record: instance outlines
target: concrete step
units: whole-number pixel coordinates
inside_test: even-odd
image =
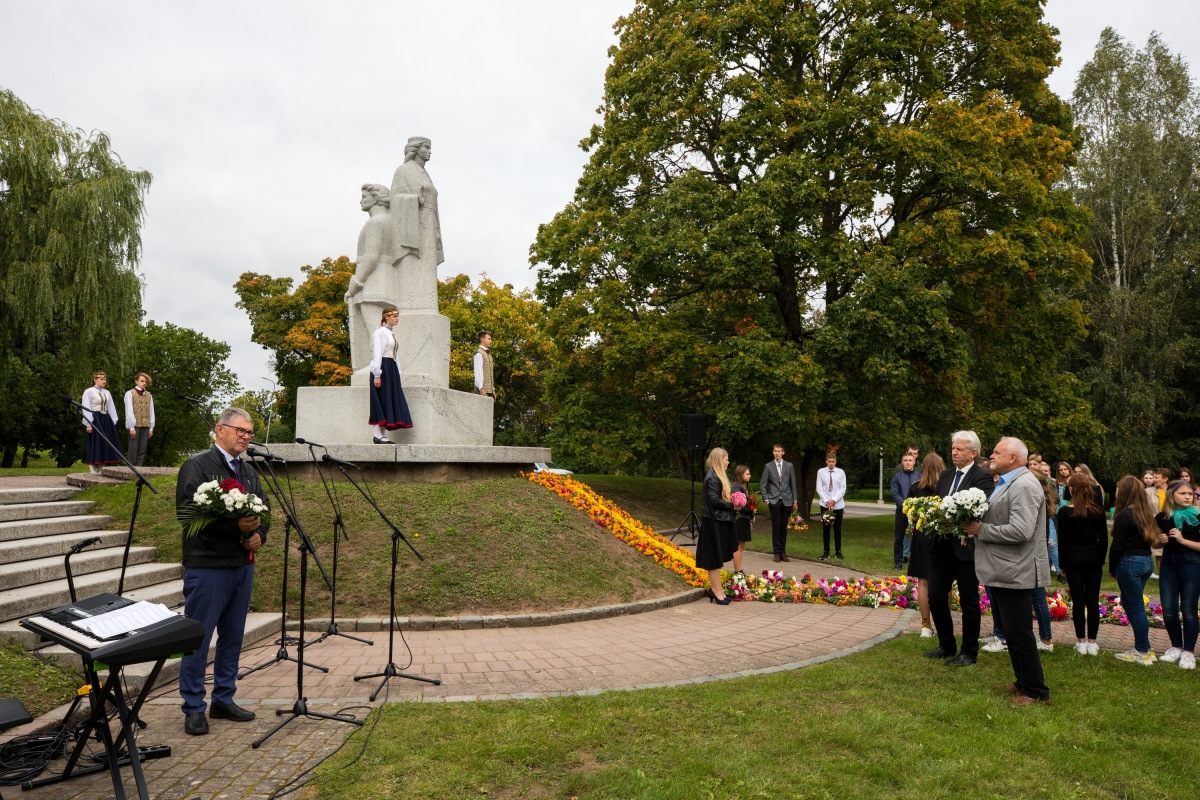
[[[175,610],[181,610],[183,601],[183,580],[177,579],[125,591],[125,596],[131,599],[163,604]],[[16,619],[0,623],[0,639],[6,639],[28,650],[38,647],[42,642],[39,636],[21,627]],[[94,592],[80,597],[91,596]],[[45,610],[56,606],[48,606]]]
[[[99,473],[88,473],[74,473],[68,474],[65,478],[66,482],[71,485],[83,489],[101,486],[117,486],[126,483],[126,481],[105,476]]]
[[[0,505],[0,522],[19,521],[68,516],[88,515],[96,504],[91,501],[57,501],[55,502],[37,502]]]
[[[0,565],[10,564],[30,560],[57,556],[61,560],[72,546],[94,536],[101,538],[101,544],[94,547],[101,549],[107,547],[123,547],[128,533],[127,531],[104,531],[86,531],[7,541],[0,541]],[[74,557],[71,562],[77,562]]]
[[[0,591],[0,620],[12,620],[57,607],[70,601],[67,581],[63,579],[32,586],[27,586]],[[178,564],[147,563],[130,566],[126,572],[124,585],[127,595],[131,595],[131,590],[181,578],[182,566]],[[120,568],[81,576],[75,580],[77,595],[83,599],[104,592],[115,592],[120,578]]]
[[[136,480],[132,470],[124,466],[106,466],[101,468],[101,476],[125,482]],[[179,467],[139,467],[138,471],[149,480],[158,476],[176,476],[179,471]]]
[[[61,556],[43,557],[12,563],[0,564],[0,591],[58,580],[66,577],[64,560]],[[71,558],[71,567],[74,578],[78,581],[81,576],[120,567],[124,553],[123,540],[122,546],[82,551]],[[128,566],[154,561],[157,552],[155,547],[130,547]]]
[[[8,488],[0,489],[0,505],[47,502],[68,500],[81,492],[79,488],[67,486],[59,487],[37,488]]]
[[[278,615],[252,611],[247,617],[243,644],[244,648],[260,640],[278,633]],[[122,671],[126,685],[131,693],[140,691],[153,666],[153,662],[126,666]],[[69,668],[82,669],[82,658],[73,651],[58,645],[53,645],[39,650],[38,655],[53,657]],[[178,679],[180,659],[169,659],[164,664],[155,682],[155,686],[161,686]],[[244,669],[266,660],[269,656],[273,656],[275,651],[269,647],[254,654],[258,659],[249,664],[244,659],[239,666]],[[212,663],[215,653],[215,645],[219,638],[215,632],[208,654],[208,663]],[[311,659],[306,652],[306,660],[312,663],[320,663]],[[105,677],[107,671],[101,671],[100,676]],[[294,665],[289,663],[293,670]]]
[[[42,520],[28,520],[0,522],[0,542],[10,541],[61,534],[102,529],[112,522],[112,517],[105,515],[72,515],[74,516],[54,517]]]

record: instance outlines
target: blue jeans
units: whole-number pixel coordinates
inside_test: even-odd
[[[1165,625],[1173,647],[1180,647],[1186,651],[1194,651],[1200,629],[1200,620],[1197,613],[1198,599],[1200,595],[1200,552],[1189,551],[1185,553],[1164,553],[1161,564],[1159,585]]]
[[[1006,638],[1004,634],[1000,617],[992,607],[992,612],[993,626],[991,635],[1006,643]],[[988,598],[990,607],[993,604],[990,587],[984,586],[984,593]]]
[[[1057,576],[1059,571],[1059,552],[1057,534],[1055,521],[1052,518],[1049,522],[1048,547],[1048,554],[1052,573],[1052,577]]]
[[[214,705],[232,704],[236,686],[239,658],[252,588],[254,565],[250,564],[239,568],[186,568],[184,574],[185,615],[203,625],[205,634],[197,653],[182,658],[179,679],[180,694],[183,700],[182,709],[185,714],[203,713],[206,709],[204,684],[208,653],[214,631],[220,634],[213,666],[214,682],[211,700]]]
[[[1153,558],[1149,556],[1123,556],[1117,563],[1116,576],[1121,594],[1121,601],[1135,639],[1135,649],[1140,653],[1144,654],[1150,651],[1149,632],[1149,623],[1143,599],[1145,585],[1153,571]]]
[[[1032,598],[1033,610],[1038,622],[1039,638],[1044,641],[1052,641],[1051,617],[1047,601],[1047,597],[1045,589],[1041,587],[1037,587],[1032,590]]]

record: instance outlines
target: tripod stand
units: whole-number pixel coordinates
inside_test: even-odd
[[[689,537],[694,543],[698,536],[700,521],[695,510],[695,470],[694,463],[695,449],[689,449],[689,459],[691,483],[691,509],[674,533],[669,538],[672,540],[681,534],[686,525]]]
[[[391,678],[398,677],[439,685],[442,681],[402,672],[394,661],[394,646],[396,610],[396,577],[399,543],[402,539],[418,559],[423,561],[423,557],[382,511],[368,490],[354,480],[346,471],[347,462],[341,461],[325,453],[322,460],[337,464],[339,470],[369,503],[388,527],[392,530],[389,629],[388,662],[381,672],[355,676],[354,682],[376,678],[383,678],[370,697],[372,703]]]
[[[336,487],[331,488],[333,476],[331,467],[328,482],[313,449],[319,446],[327,450],[322,446],[308,441],[309,452],[334,513],[333,532],[333,557],[330,613],[330,620],[326,631],[310,644],[316,645],[333,636],[339,636],[373,646],[373,641],[340,632],[336,622],[337,581],[339,558],[339,541],[344,537],[348,542],[348,536],[342,517]],[[329,462],[333,458],[326,452],[323,457]]]

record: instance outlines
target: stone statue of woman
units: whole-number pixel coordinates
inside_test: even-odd
[[[405,161],[394,172],[391,190],[391,214],[399,247],[397,267],[400,293],[394,298],[402,315],[408,311],[437,313],[437,267],[444,259],[437,202],[437,191],[425,169],[431,155],[431,140],[424,137],[411,137],[405,146]]]

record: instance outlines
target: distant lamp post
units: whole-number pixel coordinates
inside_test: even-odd
[[[879,451],[879,487],[878,504],[882,505],[884,503],[883,494],[883,480],[884,468],[883,464],[884,448],[880,446]]]
[[[264,443],[269,445],[270,430],[273,413],[273,408],[277,393],[277,383],[272,379],[263,377],[262,379],[271,383],[272,387],[271,402],[268,406],[267,411],[267,425]]]

